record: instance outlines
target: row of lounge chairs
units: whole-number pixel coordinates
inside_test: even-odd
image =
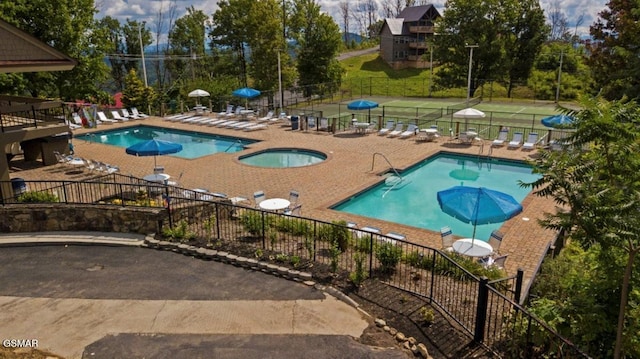
[[[225,128],[248,131],[251,131],[268,128],[266,124],[247,120],[239,120],[231,118],[221,117],[212,118],[207,116],[189,115],[175,115],[164,118],[166,121],[187,123],[191,124],[204,125],[214,127]]]
[[[419,130],[418,126],[414,124],[409,124],[405,130],[404,123],[400,122],[395,123],[392,119],[386,122],[386,126],[378,131],[378,135],[383,136],[392,137],[407,138],[417,134]]]
[[[538,144],[540,142],[538,133],[533,132],[528,135],[527,140],[523,143],[523,132],[515,132],[511,140],[509,141],[507,140],[508,132],[507,130],[501,130],[497,138],[490,144],[494,147],[498,147],[502,146],[507,142],[507,148],[511,148],[513,149],[522,147],[522,149],[527,150],[533,150]]]
[[[64,155],[57,151],[53,151],[54,155],[58,163],[79,168],[80,167],[86,169],[90,172],[97,172],[107,174],[115,173],[120,171],[119,167],[102,162],[69,155]]]
[[[147,114],[142,113],[137,110],[137,108],[133,107],[130,112],[126,109],[121,109],[120,112],[117,110],[112,110],[111,113],[112,118],[108,118],[106,114],[102,111],[98,111],[97,114],[96,122],[100,124],[110,124],[119,122],[123,122],[131,120],[139,119],[143,119],[149,117]],[[74,112],[71,117],[71,120],[68,124],[69,128],[73,130],[84,127],[84,124],[82,119],[78,113]]]

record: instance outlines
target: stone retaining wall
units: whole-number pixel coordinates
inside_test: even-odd
[[[7,205],[0,207],[0,231],[4,233],[11,232],[17,233],[22,232],[71,231],[87,231],[133,233],[144,234],[160,232],[160,221],[167,217],[166,211],[162,208],[105,206],[99,205],[72,205],[66,206],[58,204],[29,204],[28,207],[24,205]]]

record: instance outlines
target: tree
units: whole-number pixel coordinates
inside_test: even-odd
[[[237,65],[237,72],[240,79],[240,83],[245,86],[247,85],[247,65],[248,61],[245,50],[252,30],[247,24],[249,12],[253,3],[253,0],[223,0],[218,3],[219,9],[213,14],[211,30],[209,34],[212,48],[229,48],[235,56],[233,63]],[[253,36],[259,36],[258,33]]]
[[[296,0],[291,26],[291,35],[298,42],[297,55],[297,67],[299,75],[299,85],[303,87],[303,93],[307,96],[314,94],[325,94],[333,92],[339,88],[343,70],[336,58],[341,44],[340,28],[328,14],[321,13],[319,4],[312,0]]]
[[[108,69],[104,61],[104,39],[95,33],[96,26],[93,16],[97,11],[92,0],[61,0],[57,1],[37,0],[28,1],[0,1],[0,17],[9,23],[31,34],[40,40],[51,45],[63,53],[77,60],[78,64],[71,71],[28,73],[18,74],[12,77],[18,76],[23,78],[26,84],[25,90],[35,97],[60,97],[67,100],[96,97],[100,92],[99,84],[105,80],[108,74]],[[13,92],[13,88],[7,88],[5,83],[0,89],[4,91]]]
[[[640,41],[640,4],[636,1],[610,0],[604,10],[600,12],[598,20],[590,28],[590,33],[593,39],[589,47],[591,54],[589,61],[595,83],[595,90],[600,92],[606,99],[620,99],[624,97],[637,100],[640,96],[640,47],[637,46]]]
[[[292,84],[293,78],[292,78],[289,64],[290,58],[286,43],[281,30],[280,6],[277,0],[266,0],[253,3],[250,10],[248,24],[258,36],[252,36],[248,38],[248,44],[251,50],[251,59],[249,67],[249,73],[253,81],[253,86],[263,91],[269,91],[273,95],[279,86],[278,69],[278,56],[280,56],[281,67],[283,76],[283,87]],[[270,96],[270,103],[273,103],[273,96]]]
[[[515,84],[519,82],[526,82],[531,73],[536,55],[538,54],[547,37],[548,32],[548,28],[545,24],[545,20],[544,13],[537,0],[524,0],[504,4],[503,11],[507,13],[504,31],[502,33],[505,38],[505,49],[506,65],[508,73],[508,78],[507,97],[511,98],[511,92]]]
[[[116,19],[108,16],[98,20],[96,32],[105,38],[105,52],[109,55],[108,59],[111,67],[111,77],[114,83],[113,88],[120,91],[124,88],[124,80],[127,73],[125,66],[126,61],[124,58],[126,51],[123,40],[124,36],[120,22]]]
[[[609,327],[604,334],[594,338],[594,333],[585,333],[585,340],[593,342],[591,346],[600,350],[599,355],[619,359],[624,351],[634,358],[640,355],[640,346],[635,335],[640,329],[637,309],[640,299],[637,289],[632,290],[632,284],[639,285],[640,281],[634,274],[636,256],[640,250],[640,233],[636,230],[640,224],[640,160],[636,154],[640,149],[640,107],[634,102],[621,101],[609,102],[602,97],[586,98],[581,100],[582,110],[568,113],[576,118],[575,133],[566,139],[567,145],[563,151],[543,152],[543,156],[536,161],[536,170],[543,175],[538,181],[524,185],[533,187],[536,195],[553,198],[562,210],[554,214],[547,214],[542,224],[548,228],[565,230],[569,238],[585,249],[595,251],[599,274],[606,277],[604,281],[614,285],[613,294],[610,290],[593,303],[592,312],[611,307],[607,302],[615,294],[619,300],[616,329]],[[608,333],[615,333],[615,347],[611,350],[611,337]],[[616,320],[610,317],[604,323],[611,323]],[[580,322],[580,317],[569,319]],[[614,318],[615,311],[611,311]]]
[[[339,3],[339,5],[340,13],[343,24],[343,30],[344,42],[347,48],[349,45],[349,20],[351,16],[350,13],[349,3],[345,1]]]
[[[555,0],[549,5],[548,12],[548,16],[550,27],[549,39],[553,41],[562,40],[567,40],[569,36],[568,24],[568,20],[566,16],[562,10],[561,4],[559,0]]]
[[[143,83],[138,76],[135,69],[131,69],[125,79],[125,87],[123,91],[122,102],[125,107],[137,107],[143,109],[147,109],[154,102],[156,94],[152,87],[145,87]]]
[[[470,87],[469,96],[473,95],[476,89],[488,80],[507,80],[512,84],[527,78],[533,65],[534,54],[538,52],[548,31],[544,21],[544,15],[536,1],[519,2],[515,0],[502,1],[494,0],[485,1],[475,0],[449,0],[447,4],[442,18],[436,23],[437,33],[434,56],[443,64],[435,81],[440,85],[449,87],[466,85],[469,66],[470,50],[468,45],[478,45],[473,50],[473,61],[471,65],[472,81]]]

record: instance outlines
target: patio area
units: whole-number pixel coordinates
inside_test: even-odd
[[[180,186],[187,188],[201,188],[235,197],[251,198],[255,191],[264,190],[267,198],[287,198],[291,190],[298,190],[302,205],[302,216],[330,221],[339,220],[354,222],[361,226],[381,227],[383,233],[394,232],[405,234],[409,241],[437,248],[441,247],[441,233],[331,210],[330,206],[381,181],[380,173],[389,169],[385,161],[376,161],[375,168],[371,170],[374,152],[383,153],[394,167],[402,169],[441,151],[478,155],[482,146],[476,141],[471,146],[448,141],[448,136],[441,137],[435,142],[417,141],[412,137],[406,139],[382,137],[375,134],[355,135],[353,131],[333,133],[313,131],[292,131],[290,126],[272,124],[265,130],[248,132],[231,129],[168,121],[151,117],[147,119],[99,126],[101,130],[145,124],[199,132],[241,137],[261,141],[249,145],[246,150],[235,153],[219,153],[190,160],[169,156],[162,156],[157,160],[173,178],[179,178]],[[541,228],[536,221],[545,213],[555,210],[553,201],[529,195],[523,202],[524,211],[508,221],[500,229],[505,235],[499,252],[509,255],[505,268],[512,275],[519,267],[525,271],[525,286],[545,253],[548,243],[555,238],[555,233]],[[118,165],[121,173],[142,178],[153,171],[153,158],[127,155],[124,149],[75,139],[74,144],[76,156]],[[327,155],[327,161],[310,166],[294,168],[259,168],[240,163],[237,157],[269,148],[298,148],[320,151]],[[21,177],[27,180],[52,179],[82,180],[95,176],[87,171],[71,171],[58,165],[44,167],[33,163],[25,163],[17,157],[11,164],[11,178]],[[504,147],[492,149],[491,157],[521,160],[531,159],[537,152]],[[483,154],[487,155],[492,139],[484,139]],[[74,130],[75,135],[92,131],[89,129]]]

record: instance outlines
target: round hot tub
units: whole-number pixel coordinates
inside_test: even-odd
[[[258,167],[275,168],[283,168],[302,167],[316,164],[324,161],[327,157],[324,153],[317,151],[305,149],[291,148],[275,148],[261,151],[251,154],[240,156],[239,161],[245,164]]]

